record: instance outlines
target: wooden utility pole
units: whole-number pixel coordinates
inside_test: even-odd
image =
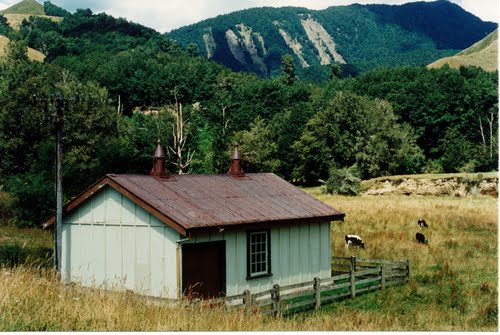
[[[54,267],[59,274],[61,270],[62,236],[62,156],[61,141],[64,113],[66,102],[64,99],[56,99],[56,112],[54,116],[53,122],[55,130],[56,158],[56,181],[55,185],[56,195],[56,211],[55,226],[54,233],[55,231],[54,260]]]

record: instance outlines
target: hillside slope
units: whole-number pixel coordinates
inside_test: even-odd
[[[43,62],[45,58],[45,55],[39,51],[32,48],[28,48],[27,54],[28,54],[29,59],[37,61]],[[6,53],[6,48],[9,41],[7,37],[0,35],[0,59],[5,57]]]
[[[41,17],[49,19],[53,21],[58,22],[62,20],[62,18],[56,16],[46,15],[45,10],[43,5],[34,0],[24,0],[0,12],[7,20],[8,24],[14,29],[17,30],[19,29],[23,20],[28,20],[30,16]]]
[[[380,66],[426,65],[437,59],[452,55],[478,41],[496,29],[497,24],[483,21],[454,4],[442,0],[434,2],[418,2],[398,6],[380,5],[363,5],[337,6],[318,11],[294,7],[272,8],[267,7],[250,9],[223,15],[172,31],[166,35],[186,46],[192,44],[196,45],[200,54],[238,71],[252,71],[264,76],[280,73],[281,57],[288,52],[294,57],[296,67],[300,70],[311,71],[315,68],[333,63],[353,65],[362,71]]]
[[[453,68],[458,68],[461,66],[475,66],[480,67],[488,71],[494,71],[498,70],[498,29],[482,40],[476,43],[454,56],[444,58],[436,61],[428,65],[429,68],[438,68],[443,66],[446,64]]]

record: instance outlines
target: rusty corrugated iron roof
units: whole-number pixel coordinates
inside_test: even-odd
[[[190,231],[213,227],[237,226],[258,223],[275,224],[343,220],[344,214],[318,200],[272,173],[247,174],[243,177],[234,177],[230,175],[171,175],[167,180],[148,175],[112,174],[107,175],[65,206],[64,214],[70,212],[91,195],[106,185],[111,186],[176,230],[183,234]],[[49,225],[53,223],[53,218],[49,218],[45,223]]]

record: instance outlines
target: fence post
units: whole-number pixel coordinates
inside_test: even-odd
[[[385,288],[385,271],[383,266],[380,266],[381,285],[381,290],[383,291]]]
[[[351,263],[350,274],[350,288],[351,298],[354,298],[355,296],[355,273],[354,268]]]
[[[356,256],[351,256],[350,262],[351,260],[351,266],[354,271],[356,270]]]
[[[407,277],[407,281],[411,280],[410,279],[410,275],[411,273],[410,270],[410,262],[409,258],[406,262]]]
[[[315,296],[314,294],[315,300],[315,309],[318,310],[321,306],[321,283],[321,279],[317,277],[315,277],[314,280],[314,286]]]
[[[280,288],[278,284],[275,284],[273,287],[271,297],[273,300],[273,307],[275,315],[277,316],[281,315],[281,303],[280,292]]]
[[[245,308],[249,309],[252,305],[252,301],[251,292],[249,290],[245,290],[244,292],[243,303],[245,306]]]

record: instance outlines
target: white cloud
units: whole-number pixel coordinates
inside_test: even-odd
[[[354,3],[367,4],[372,3],[401,4],[417,0],[384,0],[380,1],[374,0],[304,0],[50,0],[55,4],[70,11],[74,11],[78,8],[90,8],[94,13],[104,12],[117,17],[123,17],[129,20],[155,29],[161,32],[166,32],[179,27],[195,23],[205,19],[247,8],[269,6],[273,7],[290,6],[306,7],[312,9],[323,9],[330,6],[347,5]],[[468,11],[484,20],[499,22],[500,0],[451,0]],[[9,7],[21,0],[0,0],[0,10]],[[41,4],[45,0],[38,0]]]
[[[452,2],[454,2],[461,6],[465,10],[470,12],[477,16],[483,20],[495,22],[499,23],[500,7],[500,1],[496,0],[456,0]]]

